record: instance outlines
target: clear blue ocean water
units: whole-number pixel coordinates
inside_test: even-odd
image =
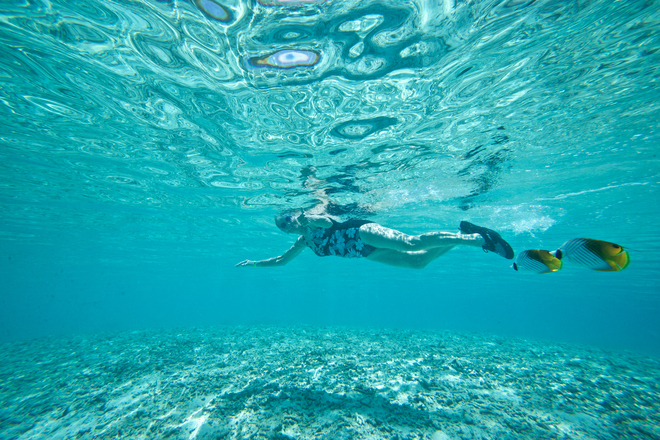
[[[304,1],[291,0],[101,1],[24,0],[0,3],[0,343],[15,343],[53,337],[222,326],[302,326],[462,332],[568,344],[660,357],[660,193],[660,5],[655,1],[450,0]],[[533,275],[514,272],[511,261],[468,247],[456,247],[423,270],[397,269],[362,259],[320,258],[308,250],[283,268],[233,267],[238,261],[267,259],[284,253],[297,238],[277,230],[272,217],[285,209],[316,206],[328,199],[336,216],[366,218],[410,234],[457,230],[462,219],[500,231],[518,253],[526,249],[556,249],[569,238],[586,237],[619,243],[630,252],[631,265],[622,272],[603,273],[571,266],[553,274]]]

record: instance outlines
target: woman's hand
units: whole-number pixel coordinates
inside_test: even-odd
[[[303,212],[297,217],[297,220],[301,227],[302,226],[307,226],[310,222],[310,216],[307,214]]]
[[[255,261],[253,260],[245,260],[235,265],[235,267],[244,267],[248,266],[259,267],[271,267],[282,266],[286,264],[301,253],[306,247],[305,241],[303,236],[300,236],[296,241],[293,246],[282,255],[268,259]]]

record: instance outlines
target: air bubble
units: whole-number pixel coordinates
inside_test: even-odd
[[[233,17],[231,12],[229,9],[213,0],[195,0],[195,2],[198,7],[207,17],[223,22],[227,22],[231,21]]]
[[[269,66],[284,69],[307,66],[312,66],[318,63],[320,59],[320,55],[318,52],[309,50],[302,50],[284,49],[262,57],[253,57],[248,60],[248,64],[253,67],[264,67]]]

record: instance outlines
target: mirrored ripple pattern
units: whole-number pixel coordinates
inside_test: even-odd
[[[578,156],[596,168],[611,161],[615,145],[624,150],[634,136],[640,136],[635,160],[652,160],[651,147],[657,140],[658,115],[657,82],[660,13],[657,4],[633,0],[622,9],[609,2],[574,3],[493,1],[482,2],[378,1],[266,1],[214,0],[122,2],[38,0],[5,4],[0,14],[0,113],[4,125],[0,133],[0,198],[9,226],[71,221],[76,203],[110,204],[128,209],[247,209],[310,206],[322,191],[345,205],[388,207],[400,206],[392,193],[415,193],[425,200],[468,210],[487,202],[492,191],[509,191],[515,204],[516,171],[538,165],[540,150],[546,164],[567,164]],[[549,198],[563,192],[555,176],[543,183]],[[651,167],[634,178],[649,183],[656,174]],[[617,183],[633,183],[630,176]]]

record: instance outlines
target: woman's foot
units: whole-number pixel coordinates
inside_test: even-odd
[[[486,252],[494,252],[507,259],[513,259],[514,255],[514,252],[511,246],[501,237],[499,233],[487,228],[475,225],[466,221],[461,221],[459,229],[460,227],[461,232],[468,234],[480,234],[486,243],[481,248]]]

